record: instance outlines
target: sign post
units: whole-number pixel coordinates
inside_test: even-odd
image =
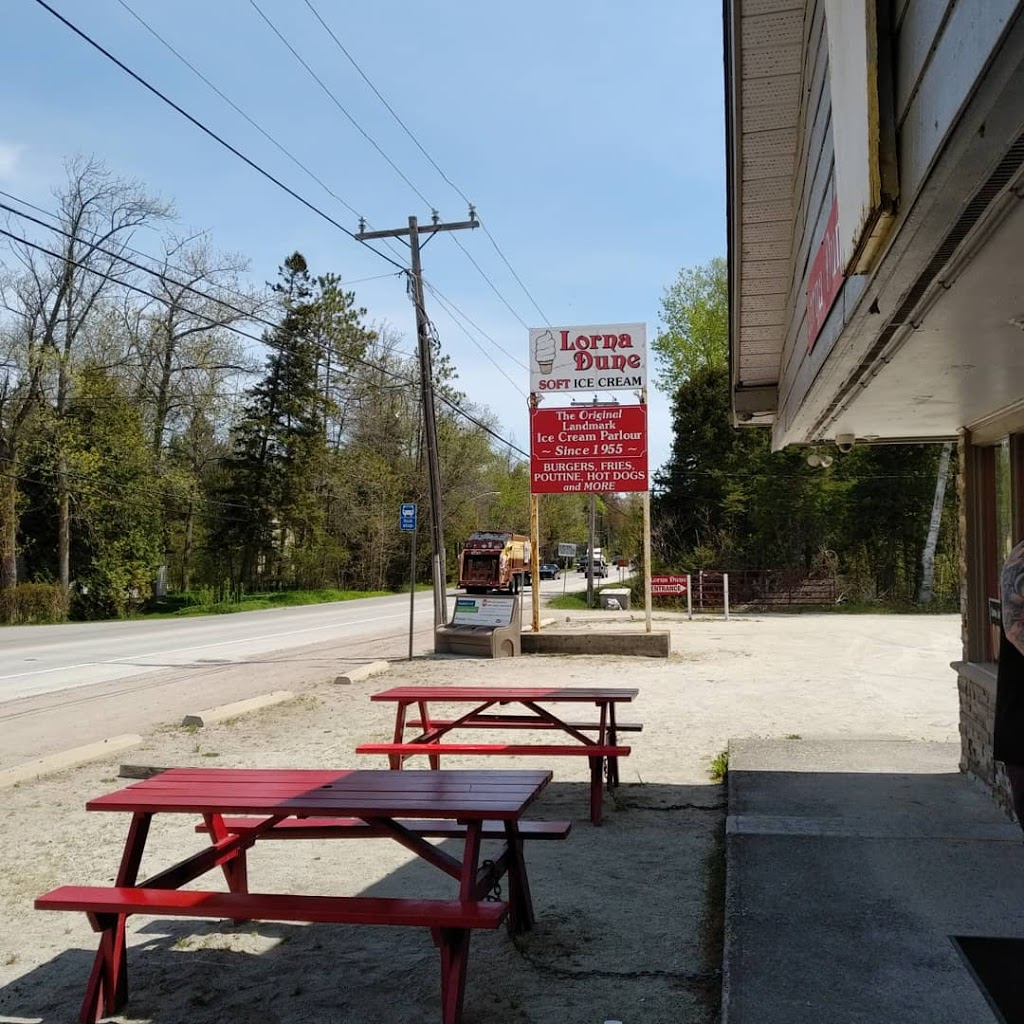
[[[560,542],[558,545],[558,555],[563,561],[563,596],[566,592],[567,582],[567,578],[566,574],[570,566],[572,559],[576,559],[577,547],[575,543]]]
[[[417,530],[417,505],[413,503],[403,503],[400,507],[400,529],[404,532],[411,532],[410,602],[409,636],[408,659],[412,661],[413,655],[415,583],[416,579],[416,552]]]

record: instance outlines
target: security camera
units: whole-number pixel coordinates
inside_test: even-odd
[[[843,453],[848,453],[853,449],[855,442],[855,435],[851,433],[840,433],[835,436],[835,442],[839,451]]]

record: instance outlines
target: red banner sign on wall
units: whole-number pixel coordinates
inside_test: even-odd
[[[838,218],[838,205],[834,200],[821,243],[808,276],[807,293],[807,350],[811,350],[838,294],[843,281]]]
[[[531,411],[531,493],[603,493],[648,490],[648,470],[646,405],[604,406],[598,405],[566,408],[537,408]]]

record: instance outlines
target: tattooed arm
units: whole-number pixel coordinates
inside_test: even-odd
[[[1001,592],[1002,624],[1007,637],[1020,652],[1024,653],[1024,544],[1019,544],[1011,552],[1003,567],[1000,580]]]

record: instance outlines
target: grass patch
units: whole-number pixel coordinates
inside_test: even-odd
[[[712,782],[721,783],[725,778],[727,773],[729,756],[727,751],[723,751],[712,759],[709,769],[709,774]]]
[[[199,615],[222,614],[327,603],[390,595],[391,591],[355,591],[324,588],[315,590],[284,591],[248,594],[237,600],[228,599],[216,601],[211,591],[202,591],[171,594],[153,602],[147,610],[141,613],[141,617],[178,617]]]
[[[586,590],[584,590],[556,596],[546,600],[547,608],[566,610],[588,610]],[[594,604],[591,610],[600,610],[599,599],[597,595],[599,591],[610,588],[622,589],[622,586],[616,583],[611,582],[594,587]]]

